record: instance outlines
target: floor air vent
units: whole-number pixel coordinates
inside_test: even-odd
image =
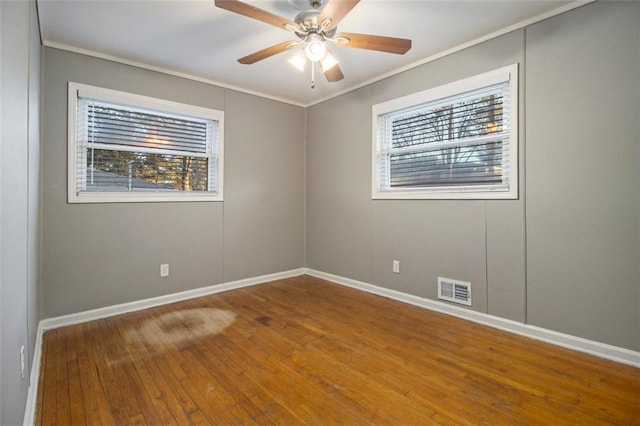
[[[471,283],[440,277],[438,277],[438,298],[452,302],[472,306],[471,295]]]

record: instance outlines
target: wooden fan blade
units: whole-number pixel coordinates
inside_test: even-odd
[[[214,2],[217,7],[257,20],[270,24],[282,29],[287,30],[287,25],[290,25],[296,28],[298,27],[295,23],[287,19],[250,5],[236,0],[215,0]]]
[[[252,64],[259,61],[283,52],[290,48],[294,43],[290,41],[286,41],[267,48],[261,50],[239,59],[237,60],[242,64]]]
[[[408,39],[395,38],[391,37],[379,36],[365,34],[345,33],[336,34],[334,38],[338,39],[337,46],[371,50],[379,51],[398,54],[405,54],[411,47],[412,41]],[[341,42],[340,38],[348,39],[348,42]]]
[[[321,25],[328,18],[331,22],[327,29],[327,31],[337,26],[340,21],[358,4],[360,0],[330,0],[327,2],[318,18],[318,24]]]
[[[325,76],[328,82],[336,82],[341,80],[345,77],[344,76],[338,64],[337,64],[332,67],[326,71],[324,73],[324,77]]]

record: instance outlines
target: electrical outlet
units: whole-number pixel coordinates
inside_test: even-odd
[[[161,277],[165,277],[169,276],[169,264],[161,264],[160,267],[160,275]]]
[[[21,379],[24,379],[25,377],[25,368],[24,349],[25,349],[24,345],[22,345],[20,351],[20,359],[21,375]]]
[[[393,273],[399,274],[400,272],[400,261],[398,260],[393,260]]]

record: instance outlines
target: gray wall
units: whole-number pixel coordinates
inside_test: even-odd
[[[43,62],[43,211],[42,318],[50,317],[187,290],[234,280],[298,268],[303,265],[304,241],[303,216],[304,194],[303,154],[304,146],[304,109],[232,91],[206,84],[46,47]],[[67,173],[67,81],[88,84],[221,110],[225,111],[225,202],[171,203],[68,204],[66,191]],[[170,263],[170,277],[159,278],[160,263]]]
[[[304,188],[304,109],[233,91],[228,91],[226,98],[225,132],[228,143],[225,148],[224,255],[224,282],[302,267],[304,260],[303,224]]]
[[[309,267],[400,291],[434,299],[437,295],[437,276],[472,282],[474,304],[472,309],[520,321],[524,321],[524,273],[523,204],[522,197],[518,200],[485,201],[469,200],[446,201],[430,200],[371,200],[371,108],[374,104],[504,66],[523,61],[524,31],[517,31],[450,56],[438,60],[310,108],[308,114],[307,254]],[[401,274],[392,273],[393,259],[400,260]],[[524,148],[524,136],[521,131],[520,144]]]
[[[639,133],[640,105],[640,3],[611,2],[594,4],[540,23],[527,30],[526,92],[527,96],[527,235],[528,321],[533,324],[588,338],[640,350],[639,305],[640,214],[638,190],[640,186]]]
[[[41,124],[41,63],[42,50],[35,2],[31,2],[30,21],[29,70],[28,140],[28,198],[27,287],[27,294],[29,345],[28,353],[30,366],[33,361],[34,349],[39,320],[40,280],[41,226],[41,199],[42,195],[41,186],[41,136],[40,132]]]
[[[640,95],[639,2],[597,2],[456,53],[315,106],[308,109],[307,156],[307,267],[432,299],[437,298],[437,275],[472,282],[475,310],[635,350],[640,349],[640,184]],[[520,63],[520,198],[506,201],[371,200],[371,107],[375,104],[516,62]],[[392,274],[392,259],[401,261],[401,274]]]
[[[1,108],[0,179],[0,380],[0,424],[7,425],[22,424],[30,373],[30,356],[33,351],[37,321],[37,298],[39,234],[39,114],[40,45],[34,2],[0,2],[0,50],[1,54],[0,89]],[[26,368],[22,379],[20,368],[20,350],[23,345]]]

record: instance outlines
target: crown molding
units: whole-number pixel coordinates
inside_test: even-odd
[[[597,0],[578,0],[503,28],[417,61],[396,69],[317,100],[306,103],[247,89],[204,77],[117,56],[56,42],[42,38],[42,45],[48,47],[80,54],[162,73],[208,84],[300,107],[307,108],[361,88],[452,54],[492,39],[523,28],[541,21],[591,3]]]
[[[43,46],[106,60],[143,69],[157,72],[207,84],[244,93],[300,107],[307,107],[307,105],[299,102],[284,98],[270,95],[260,92],[247,89],[208,78],[187,73],[134,60],[124,58],[88,49],[81,48],[44,39],[42,41]]]

